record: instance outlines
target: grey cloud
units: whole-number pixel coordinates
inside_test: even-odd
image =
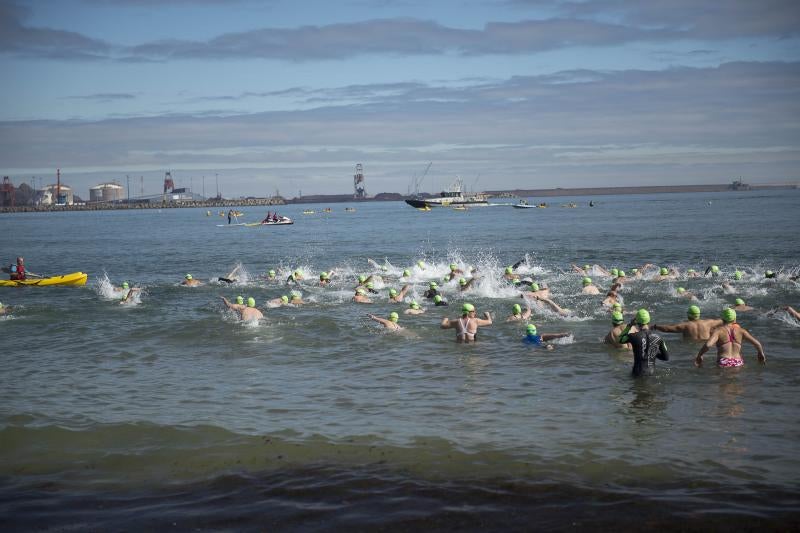
[[[73,96],[65,97],[65,99],[78,100],[85,100],[103,103],[124,100],[136,99],[136,95],[127,93],[96,93],[96,94]]]

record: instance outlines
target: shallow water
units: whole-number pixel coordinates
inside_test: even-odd
[[[797,458],[800,324],[777,307],[788,304],[800,309],[800,288],[787,278],[800,270],[799,191],[599,197],[591,209],[586,198],[548,199],[549,209],[516,210],[505,206],[420,212],[400,203],[355,204],[355,214],[334,203],[332,213],[301,214],[309,206],[293,205],[278,210],[296,220],[290,227],[217,227],[226,220],[194,209],[0,215],[0,243],[7,262],[23,254],[30,270],[44,274],[88,271],[90,283],[84,288],[0,288],[0,301],[16,308],[12,316],[0,319],[0,480],[0,508],[9,525],[24,529],[94,524],[100,528],[161,526],[300,529],[521,528],[535,517],[543,527],[641,527],[628,510],[634,503],[651,522],[669,527],[678,518],[699,528],[729,525],[782,528],[797,523],[800,462]],[[752,348],[745,348],[746,367],[736,372],[692,365],[698,346],[666,334],[672,357],[650,379],[632,380],[629,356],[604,349],[600,341],[611,326],[598,298],[580,295],[580,276],[569,271],[571,262],[629,269],[647,263],[700,270],[718,263],[726,280],[737,267],[746,277],[726,293],[717,278],[631,282],[623,293],[627,313],[646,305],[657,324],[682,321],[688,301],[673,296],[678,285],[698,295],[704,316],[714,316],[737,296],[759,311],[740,314],[740,322],[764,343],[769,364],[757,366]],[[568,318],[537,308],[532,318],[541,332],[572,332],[550,352],[522,345],[523,324],[503,322],[520,293],[499,280],[503,267],[525,258],[518,272],[550,287],[555,301],[573,312]],[[496,324],[480,330],[478,345],[462,346],[438,326],[442,316],[454,316],[465,300],[493,313]],[[385,298],[406,267],[411,270],[409,295],[426,309],[425,315],[400,317],[403,332],[388,333],[365,316],[404,309]],[[450,308],[431,307],[422,295],[430,279],[441,280],[451,262],[478,267],[482,279],[462,295],[453,283],[443,284]],[[312,279],[299,287],[308,305],[267,308],[266,302],[292,289],[260,278],[271,267],[284,279],[298,267]],[[267,317],[260,324],[243,324],[223,308],[219,296],[233,298],[254,296]],[[383,273],[373,306],[350,303],[357,274]],[[143,292],[124,306],[111,287],[126,281]],[[322,271],[335,270],[332,287],[318,288],[312,280]],[[216,281],[240,264],[241,282],[230,286]],[[186,272],[206,283],[196,289],[178,285]],[[264,213],[245,207],[245,221],[259,221]],[[778,280],[763,280],[765,268],[781,272]],[[608,287],[609,279],[593,275],[598,286]],[[574,199],[577,210],[557,207]]]

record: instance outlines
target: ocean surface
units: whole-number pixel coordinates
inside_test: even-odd
[[[421,212],[399,202],[283,206],[277,210],[296,222],[284,227],[227,226],[225,218],[196,209],[0,214],[0,262],[6,265],[22,254],[30,271],[46,275],[87,271],[89,284],[76,288],[0,288],[0,300],[14,312],[0,319],[0,527],[4,530],[236,530],[281,531],[615,529],[798,529],[800,517],[800,323],[779,308],[787,304],[800,309],[800,285],[788,278],[800,272],[800,191],[545,198],[550,208],[522,210],[506,206]],[[746,344],[742,370],[717,369],[712,352],[700,370],[692,365],[699,346],[665,333],[672,357],[646,379],[631,378],[631,355],[607,349],[601,342],[611,325],[600,296],[581,296],[581,276],[571,271],[571,263],[630,269],[646,263],[702,271],[718,264],[723,276],[662,282],[633,280],[623,290],[626,315],[646,306],[657,324],[682,322],[689,302],[674,295],[678,285],[697,295],[704,317],[713,317],[739,296],[756,310],[739,314],[739,322],[764,344],[768,364],[757,365],[754,348]],[[501,280],[504,267],[524,259],[516,271],[550,287],[553,300],[572,312],[567,318],[534,306],[532,320],[541,332],[571,332],[550,351],[523,344],[525,324],[505,322],[521,292]],[[473,346],[456,344],[454,331],[438,327],[443,316],[455,317],[466,300],[495,317]],[[450,263],[477,268],[481,278],[464,294],[451,282],[442,285],[450,307],[432,307],[422,294],[430,280],[442,280]],[[266,316],[260,323],[242,323],[223,306],[220,296],[232,299],[253,296]],[[265,303],[291,291],[284,279],[297,268],[308,277],[299,287],[306,305],[271,308]],[[357,275],[381,274],[373,305],[351,303]],[[405,304],[387,302],[386,293],[408,267],[411,285]],[[398,310],[403,332],[386,332],[366,314],[386,315]],[[127,281],[142,292],[125,306],[111,287]],[[267,210],[246,207],[241,222],[258,222]],[[320,271],[335,271],[330,288],[315,284]],[[427,312],[414,316],[401,313],[414,298]],[[205,284],[194,289],[179,285],[188,272]],[[232,285],[217,281],[239,265],[238,282]],[[607,289],[610,279],[595,271],[594,283]],[[278,270],[280,282],[264,281],[268,269]],[[780,273],[776,281],[763,278],[766,268]],[[736,268],[746,273],[742,281],[730,281]]]

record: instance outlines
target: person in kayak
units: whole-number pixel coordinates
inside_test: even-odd
[[[722,321],[718,319],[700,319],[701,312],[699,307],[695,305],[691,305],[687,311],[687,321],[671,325],[658,325],[654,324],[652,328],[657,331],[672,333],[681,333],[684,340],[695,341],[706,341],[710,336],[713,329],[722,325]]]
[[[242,321],[248,322],[262,319],[264,314],[255,307],[255,300],[252,296],[247,299],[247,305],[237,304],[230,303],[225,297],[220,296],[227,308],[237,313]]]
[[[490,326],[493,322],[489,312],[484,313],[485,319],[477,319],[475,307],[470,303],[464,303],[462,306],[462,312],[461,317],[454,320],[444,317],[440,325],[441,329],[456,329],[456,342],[461,343],[475,343],[479,326]]]
[[[17,280],[21,281],[26,280],[27,276],[23,257],[17,257],[16,264],[11,265],[10,270],[10,280]]]
[[[652,332],[649,327],[650,315],[646,309],[639,309],[636,315],[621,334],[617,341],[621,344],[630,343],[634,353],[634,362],[631,374],[635,377],[654,374],[655,369],[655,360],[660,359],[664,361],[669,360],[669,354],[666,345],[661,336]],[[638,327],[640,331],[629,333],[634,326]]]
[[[717,364],[723,368],[734,368],[744,366],[744,361],[741,356],[742,341],[745,340],[750,343],[756,348],[758,360],[761,364],[765,364],[766,359],[762,344],[736,322],[737,316],[733,309],[723,309],[721,317],[723,324],[712,331],[711,335],[707,342],[702,346],[695,359],[695,365],[698,367],[702,366],[704,354],[710,349],[716,346],[717,350]]]

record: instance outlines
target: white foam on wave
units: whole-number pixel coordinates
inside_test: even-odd
[[[117,290],[116,288],[110,280],[106,272],[104,271],[102,276],[98,278],[94,285],[95,292],[101,297],[108,300],[121,300],[125,295],[125,290]]]

